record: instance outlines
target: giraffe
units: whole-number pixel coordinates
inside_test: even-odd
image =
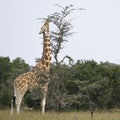
[[[51,57],[50,55],[51,53],[50,42],[49,29],[49,25],[50,21],[48,18],[42,27],[40,32],[38,33],[41,34],[42,32],[43,36],[43,50],[42,57],[37,63],[34,69],[20,75],[14,80],[14,95],[12,100],[11,101],[11,114],[13,114],[13,105],[15,102],[17,114],[19,114],[21,103],[24,96],[27,90],[30,89],[30,90],[36,88],[40,88],[42,95],[42,100],[41,104],[42,108],[42,114],[46,113],[45,112],[46,98],[46,97],[48,89],[49,82],[50,80],[49,73]]]

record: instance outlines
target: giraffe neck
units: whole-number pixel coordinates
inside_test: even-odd
[[[40,69],[40,70],[49,71],[51,59],[51,55],[49,54],[51,54],[50,41],[50,37],[48,33],[48,31],[44,31],[46,32],[43,32],[44,43],[43,44],[43,51],[41,60],[37,63],[36,67]]]

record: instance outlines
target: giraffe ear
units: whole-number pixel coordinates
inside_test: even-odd
[[[43,30],[41,28],[41,32],[40,30],[39,34],[43,33]]]

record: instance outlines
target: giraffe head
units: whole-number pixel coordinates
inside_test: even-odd
[[[40,34],[47,31],[48,33],[49,31],[49,26],[50,20],[48,18],[42,27],[40,32],[38,33]]]

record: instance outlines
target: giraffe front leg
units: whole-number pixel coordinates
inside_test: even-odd
[[[16,109],[18,115],[20,111],[21,102],[22,102],[23,95],[18,95],[20,96],[16,96]]]
[[[43,87],[42,90],[42,104],[41,102],[42,109],[42,113],[44,116],[45,112],[46,100],[47,93],[48,87],[48,85],[47,85]]]
[[[45,114],[45,110],[46,100],[46,94],[44,94],[42,100],[42,114],[44,115]]]

